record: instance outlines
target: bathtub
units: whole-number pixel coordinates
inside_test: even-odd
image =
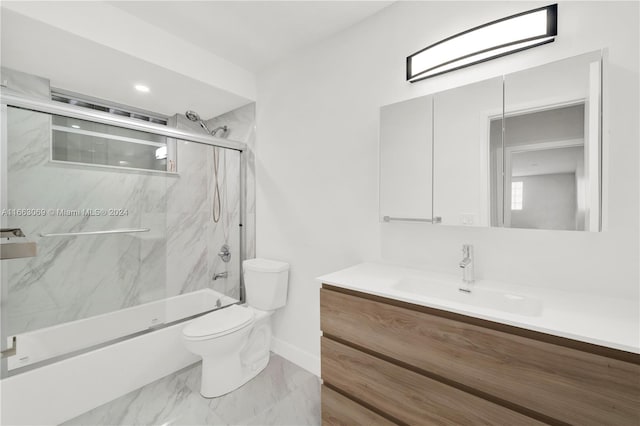
[[[28,370],[11,376],[0,381],[0,423],[10,425],[59,424],[198,361],[199,357],[187,351],[182,343],[181,330],[191,320],[170,324],[215,308],[218,301],[224,306],[237,301],[210,289],[206,289],[110,313],[17,335],[17,354],[9,359],[8,366],[10,375],[23,369]],[[52,359],[58,361],[38,367],[36,363]],[[85,351],[73,357],[65,357],[66,353]],[[137,333],[136,337],[121,338]],[[163,324],[168,326],[153,330]],[[153,331],[141,334],[151,328]]]

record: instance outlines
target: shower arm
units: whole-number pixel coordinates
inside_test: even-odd
[[[219,130],[223,130],[222,131],[223,138],[225,136],[228,131],[228,127],[225,125],[224,125],[216,128],[209,132],[212,136],[216,136],[216,134]]]

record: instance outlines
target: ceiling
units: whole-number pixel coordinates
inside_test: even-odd
[[[386,1],[138,1],[86,2],[52,1],[42,2],[15,2],[2,0],[1,65],[49,79],[54,87],[170,116],[191,109],[198,111],[203,118],[212,118],[255,100],[257,74],[274,63],[347,28],[393,3]],[[149,94],[140,94],[131,87],[141,82],[152,88]]]
[[[2,10],[2,35],[1,40],[2,66],[46,78],[52,87],[168,116],[191,109],[198,111],[204,117],[213,117],[246,104],[250,100],[168,69],[34,20],[10,11]],[[141,93],[134,90],[134,84],[144,84],[151,88],[150,93]]]
[[[185,40],[250,71],[257,72],[281,59],[293,54],[298,50],[326,38],[347,28],[390,5],[392,1],[115,1],[110,4],[146,22],[159,27]]]

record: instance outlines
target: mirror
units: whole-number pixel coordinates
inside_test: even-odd
[[[593,52],[450,90],[382,107],[380,135],[380,215],[382,220],[411,220],[462,226],[485,226],[542,229],[599,231],[601,227],[601,52]]]
[[[504,203],[495,203],[496,211],[492,225],[519,228],[598,231],[600,227],[600,129],[601,53],[597,52],[567,59],[505,76],[504,87],[505,100],[504,123]],[[501,222],[500,206],[503,210]]]

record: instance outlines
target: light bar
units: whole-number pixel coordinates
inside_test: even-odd
[[[534,47],[553,42],[557,33],[557,4],[506,17],[471,29],[455,35],[429,46],[407,57],[406,68],[406,79],[412,83],[451,71]]]

